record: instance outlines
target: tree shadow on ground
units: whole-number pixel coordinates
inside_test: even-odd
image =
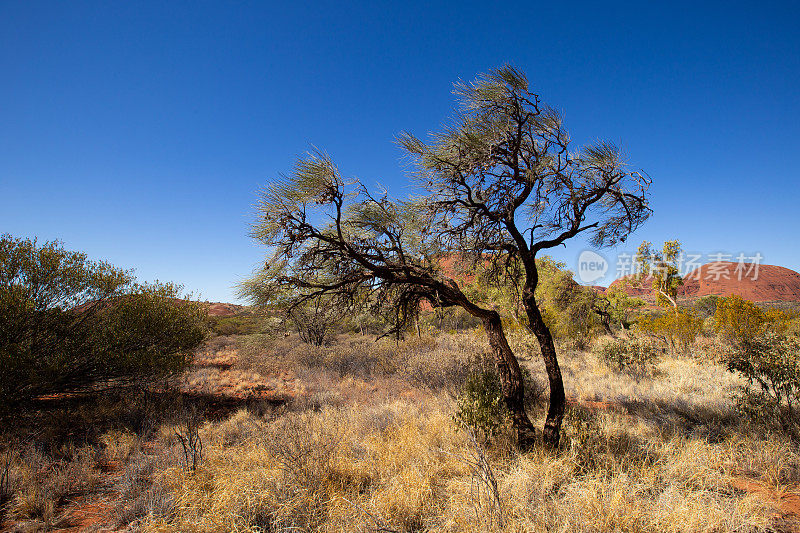
[[[115,430],[131,432],[148,439],[162,424],[179,421],[189,410],[200,420],[221,420],[240,410],[245,409],[260,416],[265,416],[287,403],[283,399],[245,398],[167,389],[163,390],[132,390],[108,392],[100,394],[57,395],[40,398],[30,405],[17,409],[0,423],[0,440],[8,442],[25,442],[35,445],[45,453],[56,454],[67,445],[97,445],[104,433]]]
[[[645,401],[637,400],[626,400],[619,403],[619,408],[629,415],[646,421],[656,426],[666,437],[679,436],[705,439],[712,443],[719,442],[734,433],[740,434],[753,429],[742,418],[733,407],[712,407],[693,404],[679,398],[668,400]]]

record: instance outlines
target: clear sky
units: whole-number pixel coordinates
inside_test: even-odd
[[[233,287],[265,254],[246,236],[257,189],[279,173],[289,171],[296,156],[315,145],[329,152],[342,170],[371,184],[381,183],[399,197],[411,192],[394,136],[403,129],[422,135],[439,127],[452,111],[452,82],[509,62],[525,72],[544,101],[561,110],[576,146],[602,137],[623,145],[632,163],[651,174],[653,217],[622,249],[602,251],[610,260],[642,240],[680,239],[687,251],[763,254],[763,262],[800,270],[798,243],[800,186],[800,2],[470,2],[45,2],[0,0],[0,232],[64,241],[67,247],[136,271],[139,278],[178,281],[207,300],[234,301]],[[573,269],[585,244],[578,242],[554,253]],[[613,263],[605,281],[615,277]]]

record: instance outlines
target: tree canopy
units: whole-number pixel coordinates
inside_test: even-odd
[[[67,392],[84,392],[101,387],[118,386],[166,375],[181,369],[188,363],[190,352],[205,338],[205,313],[198,304],[181,300],[181,287],[169,283],[137,284],[131,273],[114,267],[108,263],[88,260],[86,254],[65,250],[59,242],[50,242],[40,245],[34,240],[3,235],[0,239],[0,363],[3,369],[0,385],[0,405],[7,409],[23,404],[40,395]]]
[[[503,393],[522,446],[530,445],[535,433],[522,404],[523,386],[519,365],[506,340],[498,313],[469,298],[441,269],[441,259],[456,254],[474,262],[488,261],[494,283],[503,284],[510,279],[522,279],[518,288],[530,331],[537,336],[548,373],[551,395],[543,439],[548,445],[557,445],[564,408],[564,392],[553,340],[536,303],[535,290],[538,283],[537,253],[556,247],[579,234],[588,234],[593,245],[600,246],[621,242],[650,215],[646,192],[650,182],[646,174],[629,168],[617,146],[603,141],[575,152],[569,150],[570,139],[559,114],[531,92],[525,75],[513,67],[506,66],[481,75],[472,83],[457,83],[454,91],[460,103],[451,122],[427,142],[406,131],[397,138],[412,160],[418,195],[406,200],[391,200],[385,192],[375,195],[357,180],[345,178],[328,155],[317,150],[298,161],[292,173],[272,181],[261,193],[252,235],[272,251],[263,268],[242,285],[242,294],[263,305],[287,294],[297,305],[322,295],[341,299],[342,306],[370,300],[375,307],[392,309],[392,329],[404,329],[424,298],[435,307],[459,306],[483,322],[502,382]]]

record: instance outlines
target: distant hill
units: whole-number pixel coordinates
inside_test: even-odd
[[[690,298],[711,295],[726,296],[737,295],[755,302],[800,302],[800,273],[784,267],[773,265],[740,264],[733,262],[714,262],[703,265],[684,276],[684,283],[677,295]],[[652,293],[652,278],[646,278],[639,283],[633,282],[630,275],[612,282],[611,287],[619,286],[624,278],[630,280],[625,287],[626,292],[633,296],[646,296]]]
[[[235,304],[218,302],[204,302],[203,305],[207,308],[208,316],[217,316],[222,317],[235,316],[242,313],[245,309],[245,306]]]

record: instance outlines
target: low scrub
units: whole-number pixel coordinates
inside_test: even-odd
[[[597,342],[593,350],[600,360],[615,371],[628,374],[638,380],[653,373],[654,366],[660,359],[660,349],[649,339],[635,337],[630,339],[622,338],[604,338]]]
[[[215,436],[220,426],[208,425],[203,430],[209,445],[209,460],[194,473],[171,467],[160,475],[177,505],[169,514],[148,516],[142,524],[144,530],[194,532],[229,531],[440,531],[452,533],[474,531],[588,532],[595,531],[687,532],[696,531],[767,531],[772,525],[769,509],[758,499],[730,489],[728,481],[736,462],[748,461],[748,468],[768,471],[772,462],[780,461],[781,482],[795,482],[800,461],[788,443],[737,439],[716,444],[700,439],[666,435],[655,428],[631,428],[621,414],[568,412],[563,448],[557,456],[541,448],[522,455],[498,447],[478,447],[448,414],[453,407],[442,397],[423,404],[395,402],[290,414],[273,421],[246,415],[236,415],[236,424],[251,427],[249,438],[222,445],[223,439]]]
[[[703,330],[703,320],[697,312],[689,310],[680,310],[674,309],[660,315],[643,315],[637,320],[636,325],[639,332],[661,342],[674,354],[687,353]]]
[[[741,410],[752,419],[768,425],[778,421],[782,429],[797,432],[800,421],[797,410],[800,399],[800,341],[797,337],[783,335],[769,331],[751,339],[743,340],[723,353],[723,360],[729,370],[743,376],[748,381],[738,397],[738,404]]]

